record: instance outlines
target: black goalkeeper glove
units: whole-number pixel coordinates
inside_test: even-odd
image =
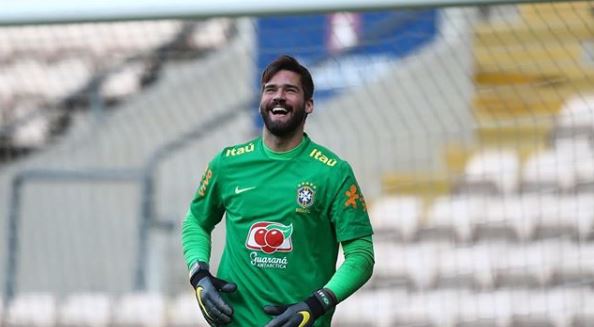
[[[232,321],[233,311],[232,307],[225,302],[218,292],[230,293],[235,291],[237,287],[235,283],[230,283],[224,280],[215,277],[210,274],[208,264],[203,262],[199,262],[194,265],[190,271],[190,282],[195,290],[198,303],[204,317],[211,326],[225,325]]]
[[[333,292],[325,288],[315,292],[309,297],[302,302],[288,305],[268,305],[264,307],[264,310],[267,314],[277,316],[264,327],[307,327],[312,326],[315,320],[334,307],[337,303],[337,299]]]

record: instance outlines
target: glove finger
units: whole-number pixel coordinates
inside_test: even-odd
[[[220,289],[221,292],[226,293],[231,293],[236,291],[237,287],[238,286],[234,283],[225,283]]]
[[[231,283],[222,279],[216,278],[213,279],[213,284],[216,289],[222,292],[227,293],[231,293],[235,291],[237,287],[236,283]]]
[[[265,305],[264,308],[264,312],[270,315],[279,315],[283,313],[286,310],[287,306],[285,305]]]
[[[270,321],[264,326],[267,327],[279,327],[284,326],[287,321],[287,319],[286,318],[282,316],[278,316]]]
[[[206,297],[205,301],[205,305],[207,312],[208,310],[208,315],[212,321],[213,321],[217,324],[227,324],[231,322],[231,315],[221,311],[216,305],[216,304],[212,302],[212,299]]]
[[[218,294],[208,294],[204,299],[206,303],[205,304],[208,310],[221,319],[216,320],[221,320],[225,323],[231,322],[231,317],[233,314],[233,309],[227,304],[224,301]]]

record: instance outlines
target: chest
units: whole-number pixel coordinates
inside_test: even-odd
[[[273,216],[312,215],[319,215],[325,211],[332,188],[327,175],[321,170],[311,164],[295,162],[254,162],[236,166],[226,173],[226,179],[222,186],[223,199],[227,212],[233,216],[251,218],[264,218]]]

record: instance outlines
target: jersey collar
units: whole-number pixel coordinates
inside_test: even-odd
[[[304,136],[299,145],[292,149],[287,151],[281,152],[274,151],[267,147],[261,138],[261,143],[263,151],[266,156],[271,159],[282,160],[289,160],[294,158],[298,155],[309,145],[310,141],[308,135],[304,132]]]

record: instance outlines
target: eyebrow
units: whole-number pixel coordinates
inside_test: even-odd
[[[300,87],[298,85],[294,84],[281,84],[268,83],[264,84],[263,88],[272,87],[280,87],[291,88],[295,88],[300,89]]]

